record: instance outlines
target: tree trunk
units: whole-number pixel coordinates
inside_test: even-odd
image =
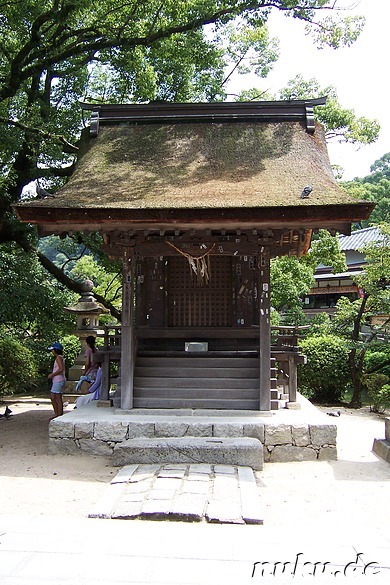
[[[355,346],[350,352],[348,357],[349,365],[353,387],[353,392],[351,400],[349,404],[352,408],[360,408],[362,404],[362,397],[361,399],[363,385],[362,380],[363,366],[365,351],[366,351],[363,347],[358,354],[358,350]],[[351,337],[353,343],[358,344],[360,336],[361,324],[369,295],[365,291],[364,294],[359,311],[354,321],[354,326]]]

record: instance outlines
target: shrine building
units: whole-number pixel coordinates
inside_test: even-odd
[[[298,356],[297,348],[285,344],[275,349],[270,325],[270,260],[281,255],[302,256],[308,251],[313,233],[322,228],[349,235],[352,222],[368,219],[373,204],[356,200],[342,190],[333,176],[322,127],[314,119],[314,108],[325,104],[325,97],[313,100],[201,103],[161,103],[114,105],[81,104],[83,109],[91,112],[91,124],[82,136],[76,169],[65,186],[49,199],[29,200],[14,207],[21,221],[38,225],[40,236],[73,234],[77,232],[99,232],[104,240],[103,251],[123,262],[123,293],[119,356],[122,382],[116,400],[121,409],[146,408],[203,408],[269,411],[272,407],[272,360],[283,361],[283,349]]]

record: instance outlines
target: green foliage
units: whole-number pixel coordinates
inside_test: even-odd
[[[300,258],[282,256],[271,261],[271,298],[272,306],[278,311],[283,311],[285,324],[304,325],[306,321],[303,311],[303,298],[314,284],[314,274],[316,267],[320,264],[332,266],[334,272],[341,272],[346,269],[345,256],[340,250],[338,239],[330,234],[327,230],[320,230],[313,241],[309,253]]]
[[[299,388],[303,387],[313,400],[324,403],[333,403],[341,401],[350,381],[350,377],[348,365],[348,356],[349,352],[347,343],[342,339],[334,335],[327,334],[318,336],[308,337],[301,341],[300,345],[303,353],[307,356],[307,364],[298,366],[298,372]]]
[[[367,244],[363,249],[367,264],[364,271],[357,277],[357,282],[361,288],[365,290],[367,294],[371,295],[371,305],[373,310],[382,314],[390,314],[390,296],[386,287],[390,282],[390,225],[386,224],[380,224],[379,227],[384,238],[379,242]]]
[[[330,17],[324,18],[321,22],[321,27],[317,28],[311,24],[306,27],[307,33],[312,33],[319,48],[330,46],[334,48],[346,47],[351,45],[359,36],[365,23],[364,17],[360,16],[350,16],[337,23]]]
[[[31,389],[38,377],[38,370],[36,360],[32,351],[27,348],[19,341],[9,335],[3,335],[0,339],[0,395],[6,395],[25,392]]]
[[[319,264],[332,267],[332,273],[338,273],[343,272],[347,270],[345,254],[341,252],[340,245],[338,238],[334,236],[332,236],[328,230],[321,229],[318,233],[314,235],[310,248],[307,254],[301,258],[301,262],[310,266],[315,270]]]
[[[346,142],[359,145],[373,143],[378,139],[380,126],[377,120],[370,120],[364,117],[358,117],[353,110],[342,107],[339,102],[336,89],[332,86],[322,88],[319,83],[315,78],[305,81],[301,75],[297,75],[296,77],[288,82],[287,86],[280,91],[280,99],[291,99],[292,94],[295,99],[306,99],[327,96],[327,101],[325,105],[316,109],[315,113],[316,119],[324,125],[325,135],[328,140],[334,139],[340,142]]]
[[[67,335],[61,338],[61,342],[64,348],[63,352],[65,364],[66,376],[68,375],[69,367],[73,366],[76,359],[79,356],[81,349],[80,341],[78,337],[74,335]]]
[[[352,181],[342,183],[343,188],[358,199],[374,202],[376,206],[370,216],[369,220],[362,222],[362,227],[367,227],[368,225],[385,224],[390,224],[390,153],[386,153],[371,166],[371,174],[361,178],[357,178]]]
[[[79,259],[76,263],[70,274],[74,278],[77,280],[91,279],[94,284],[94,292],[97,294],[102,296],[114,306],[120,309],[122,300],[122,274],[118,266],[118,270],[114,272],[108,272],[103,265],[95,260],[92,256],[86,255]]]
[[[295,310],[302,308],[302,299],[303,295],[307,294],[314,282],[313,273],[313,269],[308,265],[303,263],[296,257],[282,256],[271,260],[271,301],[272,305],[276,310],[280,311],[288,309]]]
[[[336,304],[337,311],[332,322],[335,331],[349,342],[349,362],[351,378],[354,389],[351,403],[358,406],[361,402],[361,396],[363,388],[363,376],[365,368],[365,356],[373,343],[377,352],[379,338],[387,340],[389,323],[390,305],[389,285],[390,281],[390,226],[381,224],[381,230],[384,236],[382,241],[370,244],[362,248],[368,263],[364,271],[356,277],[356,281],[362,291],[362,297],[352,302],[343,296]],[[361,332],[365,326],[365,333]],[[386,341],[382,344],[385,348]],[[386,360],[382,365],[387,365]],[[377,322],[373,322],[374,317]]]
[[[374,412],[383,413],[390,408],[390,390],[389,377],[383,374],[376,373],[364,377],[364,382],[368,390],[368,394],[370,401],[371,408]]]
[[[65,274],[69,274],[79,258],[90,253],[84,244],[82,244],[70,237],[62,238],[52,235],[40,239],[38,245],[39,250],[58,267],[62,269]]]
[[[10,245],[2,244],[0,248],[0,326],[20,339],[29,340],[33,343],[38,343],[42,340],[54,339],[65,333],[73,330],[75,325],[74,318],[64,312],[63,308],[72,304],[76,301],[77,297],[62,286],[43,269],[34,255],[28,255],[16,245]]]
[[[390,347],[388,343],[384,342],[376,343],[372,342],[364,357],[364,372],[368,375],[372,374],[371,373],[380,371],[381,374],[390,377]]]
[[[310,327],[307,332],[307,337],[328,335],[333,333],[331,318],[327,313],[323,312],[315,315],[311,318],[310,323]]]
[[[221,43],[225,50],[225,70],[229,71],[223,82],[224,85],[233,73],[246,74],[255,74],[259,77],[266,77],[269,73],[274,63],[278,59],[279,53],[279,43],[277,39],[269,37],[268,30],[262,21],[256,26],[249,27],[242,24],[232,23],[226,26],[222,33],[217,35]]]

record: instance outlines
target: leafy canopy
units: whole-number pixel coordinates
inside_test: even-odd
[[[317,79],[304,80],[301,75],[297,75],[296,77],[288,82],[287,86],[280,91],[280,99],[290,99],[293,95],[295,99],[303,99],[316,98],[322,96],[327,96],[327,101],[326,105],[316,109],[315,114],[317,119],[323,124],[325,131],[325,136],[327,140],[333,139],[338,141],[361,145],[366,144],[370,144],[376,141],[379,135],[380,126],[377,120],[371,120],[365,117],[358,117],[353,110],[342,107],[338,99],[336,87],[330,86],[322,88]]]

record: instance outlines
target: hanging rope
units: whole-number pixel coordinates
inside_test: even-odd
[[[187,259],[190,269],[196,276],[197,285],[202,287],[204,283],[208,284],[211,276],[211,269],[210,260],[209,256],[215,246],[215,243],[203,254],[199,256],[193,256],[188,253],[181,250],[170,241],[165,242]]]

